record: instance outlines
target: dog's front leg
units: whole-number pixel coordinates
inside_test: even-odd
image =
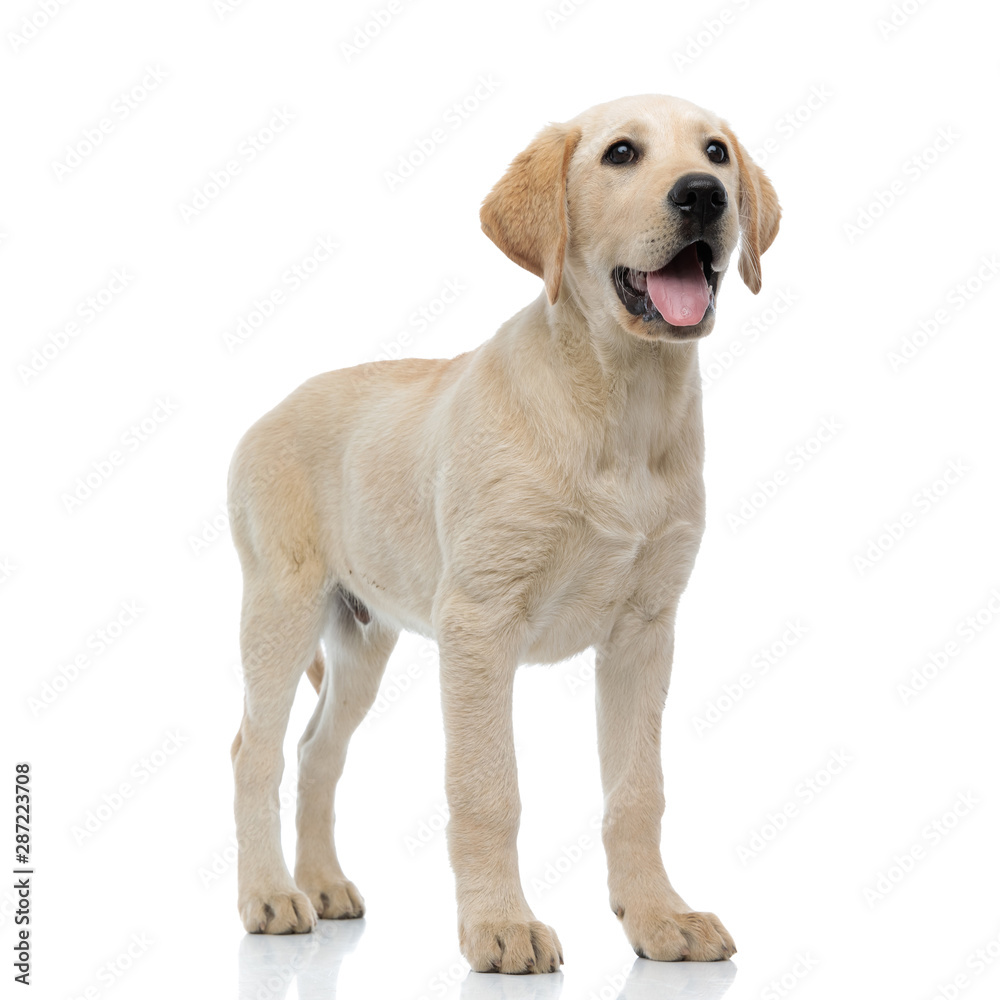
[[[628,939],[638,956],[658,960],[720,960],[729,958],[736,950],[732,939],[715,914],[693,912],[670,885],[660,854],[661,819],[664,808],[663,780],[660,753],[661,723],[672,662],[674,607],[655,614],[629,606],[616,623],[608,642],[597,649],[596,680],[599,747],[605,806],[602,834],[608,861],[611,908],[622,921]]]
[[[448,840],[450,857],[456,880],[460,949],[474,970],[482,972],[524,973],[556,971],[563,958],[556,932],[535,918],[522,892],[516,847],[520,810],[512,727],[512,689],[516,664],[509,630],[477,604],[451,599],[436,623],[440,650],[442,703],[446,735],[446,787],[449,806]]]

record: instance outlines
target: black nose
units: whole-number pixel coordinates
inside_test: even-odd
[[[678,180],[668,194],[668,200],[680,212],[698,219],[703,228],[720,217],[727,205],[727,193],[722,183],[715,176],[705,173],[691,173],[683,176]]]

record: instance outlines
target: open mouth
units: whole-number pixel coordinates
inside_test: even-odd
[[[644,322],[663,321],[677,327],[688,327],[698,325],[714,305],[719,273],[711,268],[714,252],[708,243],[699,240],[686,246],[662,267],[654,271],[643,271],[622,266],[616,267],[613,273],[613,280],[618,296],[630,314],[641,317]]]

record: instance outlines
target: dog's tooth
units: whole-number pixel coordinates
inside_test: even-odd
[[[633,288],[638,292],[645,293],[647,289],[647,281],[646,272],[630,269],[629,276],[629,280]]]

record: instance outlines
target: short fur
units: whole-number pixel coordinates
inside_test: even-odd
[[[474,970],[516,972],[557,970],[563,951],[554,930],[535,919],[522,891],[516,852],[519,811],[511,715],[513,674],[521,662],[552,662],[595,646],[597,710],[610,900],[636,953],[654,959],[724,960],[736,951],[731,937],[714,914],[693,911],[670,886],[659,851],[664,800],[660,753],[661,718],[670,675],[675,611],[698,549],[704,525],[703,438],[696,342],[713,327],[714,308],[698,326],[679,329],[629,314],[618,297],[611,276],[618,265],[654,271],[690,240],[666,194],[680,175],[697,170],[722,181],[729,201],[714,233],[722,251],[712,265],[723,269],[740,239],[739,272],[754,293],[760,288],[760,258],[778,229],[779,208],[771,185],[720,118],[679,99],[644,95],[600,105],[563,124],[548,126],[518,158],[483,203],[482,228],[510,258],[543,278],[545,291],[477,349],[449,360],[384,361],[317,376],[306,383],[248,430],[233,457],[228,488],[232,528],[244,575],[241,645],[246,688],[244,717],[233,747],[239,856],[239,910],[248,932],[309,932],[318,918],[354,918],[364,913],[363,899],[341,869],[333,842],[333,798],[350,737],[370,707],[401,628],[438,640],[447,749],[448,845],[456,878],[460,948]],[[298,845],[294,879],[281,856],[278,814],[283,739],[298,682],[306,670],[320,697],[299,747]],[[602,161],[608,145],[624,138],[642,150],[638,162],[619,168]],[[704,153],[712,139],[726,142],[730,161],[716,165]]]

